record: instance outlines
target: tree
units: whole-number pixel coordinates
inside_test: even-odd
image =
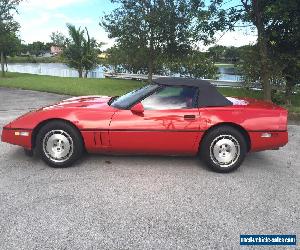
[[[57,32],[52,32],[50,36],[51,41],[54,46],[62,47],[66,47],[65,46],[67,42],[67,38],[60,32],[56,31]]]
[[[1,65],[2,77],[6,76],[5,75],[5,58],[7,55],[8,51],[12,51],[12,45],[16,45],[17,36],[16,33],[17,32],[19,28],[19,24],[14,20],[14,15],[17,11],[17,8],[21,0],[0,0],[0,51]]]
[[[240,0],[241,3],[226,10],[228,24],[232,18],[230,29],[234,29],[235,25],[238,21],[242,21],[246,26],[250,25],[256,28],[258,37],[257,43],[256,63],[260,75],[259,80],[263,87],[264,97],[265,100],[271,100],[273,72],[274,64],[276,65],[276,69],[280,68],[281,70],[280,75],[285,76],[286,84],[286,97],[290,103],[288,96],[290,96],[292,87],[297,82],[299,69],[299,15],[300,17],[299,7],[300,1],[290,0]],[[224,0],[220,0],[219,3],[225,2]]]
[[[240,0],[240,5],[229,8],[228,14],[229,20],[233,15],[236,20],[240,20],[245,23],[248,23],[256,28],[258,37],[257,40],[257,53],[256,63],[260,73],[260,81],[263,87],[264,97],[265,100],[271,100],[271,87],[274,63],[283,70],[279,73],[285,76],[287,86],[286,88],[287,98],[291,93],[291,87],[297,82],[299,69],[299,19],[300,13],[299,8],[300,2],[293,0]]]
[[[216,45],[214,46],[209,48],[208,50],[208,54],[213,61],[218,62],[233,63],[237,63],[239,60],[240,55],[239,54],[239,49],[238,47],[230,46],[228,47],[220,45]]]
[[[47,45],[42,42],[38,41],[32,43],[27,45],[27,48],[31,56],[32,55],[39,56],[46,52],[50,50],[50,49]]]
[[[169,60],[187,56],[192,49],[197,46],[197,42],[201,41],[206,44],[213,39],[215,31],[221,29],[222,23],[213,18],[217,16],[222,20],[224,19],[224,13],[219,13],[213,4],[209,8],[205,8],[204,1],[200,0],[110,0],[114,3],[120,4],[111,14],[106,15],[100,24],[109,34],[109,38],[115,38],[118,46],[124,50],[124,52],[132,57],[137,57],[141,56],[147,63],[148,80],[151,81],[153,73],[160,67],[159,63],[165,59]],[[140,58],[131,60],[140,62]],[[131,54],[133,49],[135,53]]]
[[[208,50],[208,55],[216,62],[222,62],[225,58],[226,46],[218,45],[217,45],[210,47]]]
[[[259,57],[259,53],[257,45],[252,45],[244,46],[239,48],[240,60],[237,65],[237,68],[246,86],[249,87],[259,85],[261,78],[261,68],[257,66],[257,62]],[[270,63],[269,80],[272,85],[278,87],[276,88],[281,88],[282,82],[283,82],[282,67],[276,60],[271,60]]]
[[[98,49],[99,45],[97,43],[95,39],[89,37],[89,33],[88,33],[87,29],[83,30],[79,27],[78,30],[74,25],[68,24],[67,25],[69,32],[69,38],[65,48],[63,52],[62,56],[65,62],[69,67],[74,68],[78,71],[79,77],[80,79],[84,76],[87,77],[89,71],[93,69],[97,66],[98,57]],[[86,39],[85,34],[87,37]]]
[[[213,79],[217,78],[218,70],[218,69],[215,65],[214,61],[208,58],[208,56],[204,53],[202,53],[198,51],[193,51],[189,57],[187,57],[187,59],[183,61],[182,66],[182,74],[189,77],[196,78],[200,78]]]
[[[231,46],[230,47],[226,47],[226,49],[224,55],[225,61],[231,63],[237,63],[239,59],[240,55],[239,54],[239,49],[237,47]]]
[[[248,3],[248,0],[242,0],[242,3],[247,14],[249,18],[255,26],[257,30],[258,37],[257,42],[260,59],[259,63],[261,74],[261,82],[263,86],[264,99],[271,102],[271,90],[270,77],[270,73],[269,69],[270,69],[269,59],[267,45],[268,39],[265,24],[266,26],[267,19],[265,13],[268,6],[265,1],[259,0],[252,0],[252,3]]]
[[[25,54],[28,53],[31,55],[37,56],[36,57],[48,52],[51,50],[52,43],[46,43],[39,41],[35,41],[35,42],[28,44],[21,44],[20,48],[20,52]]]
[[[193,50],[189,55],[183,58],[178,58],[177,60],[173,60],[165,64],[166,68],[168,68],[173,73],[178,73],[182,76],[192,78],[199,78],[212,79],[217,78],[218,70],[213,60],[210,59],[208,53],[198,52],[200,51]]]
[[[236,5],[225,10],[227,14],[227,19],[224,24],[228,25],[228,30],[232,30],[235,29],[237,23],[240,21],[247,25],[250,25],[256,28],[257,32],[257,48],[259,52],[258,55],[257,65],[260,69],[260,82],[263,87],[264,100],[271,101],[271,95],[270,72],[270,60],[268,48],[268,44],[269,36],[268,38],[267,28],[270,24],[270,20],[268,14],[272,5],[276,0],[239,0],[239,4]],[[228,3],[228,2],[224,0],[216,0],[221,7],[223,2]]]
[[[10,32],[11,33],[6,33],[5,35],[1,35],[0,47],[1,55],[1,65],[2,77],[6,76],[5,75],[5,63],[7,67],[7,56],[10,55],[14,55],[20,51],[21,47],[21,41],[18,36],[14,33]]]
[[[164,59],[156,62],[156,73],[163,75],[178,74],[178,73],[182,76],[193,78],[216,78],[218,72],[213,60],[212,61],[208,54],[194,50],[184,57],[176,57],[169,60]],[[107,59],[103,60],[102,64],[108,67],[112,66],[115,72],[122,72],[127,71],[134,73],[143,73],[147,72],[147,62],[143,59],[144,55],[143,54],[136,56],[137,52],[141,53],[141,50],[137,50],[137,51],[133,48],[130,54],[126,53],[123,49],[117,46],[114,46],[105,52],[109,55]]]
[[[269,36],[269,47],[271,51],[272,61],[275,61],[282,66],[282,74],[285,79],[286,83],[285,94],[286,104],[291,105],[291,101],[292,91],[295,85],[300,83],[300,2],[291,0],[277,0],[272,6],[272,8],[269,12],[270,19],[272,19],[271,25],[270,25],[268,30]]]
[[[136,74],[139,73],[143,74],[147,72],[147,61],[145,60],[147,51],[140,50],[142,49],[137,50],[134,48],[129,48],[125,49],[119,46],[115,45],[114,46],[108,49],[107,49],[106,53],[108,54],[108,58],[104,60],[103,64],[104,64],[109,67],[112,66],[114,71],[119,73],[124,71],[134,73]]]
[[[27,54],[29,52],[28,47],[28,45],[23,43],[21,43],[20,47],[20,51],[18,52],[25,54]]]
[[[263,87],[264,100],[271,101],[271,95],[270,72],[270,62],[268,52],[268,38],[266,30],[268,23],[267,12],[270,5],[271,0],[240,0],[241,5],[237,6],[236,12],[232,9],[231,11],[241,18],[242,21],[247,22],[251,24],[256,28],[258,37],[257,40],[258,58],[257,65],[260,69],[260,81]]]
[[[85,39],[84,40],[84,55],[83,64],[85,72],[85,78],[87,78],[88,73],[91,69],[92,70],[97,67],[98,63],[98,56],[100,52],[100,51],[98,48],[103,44],[97,44],[97,42],[94,38],[90,38],[89,33],[87,28],[85,28],[87,38]]]

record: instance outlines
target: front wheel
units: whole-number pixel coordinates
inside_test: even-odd
[[[83,143],[82,138],[79,131],[67,122],[61,121],[52,121],[43,126],[37,135],[37,139],[36,144],[38,153],[39,153],[44,161],[50,166],[58,168],[67,167],[74,163],[83,153]]]
[[[244,159],[247,152],[247,144],[244,135],[236,129],[229,126],[223,126],[212,130],[204,137],[201,144],[200,153],[202,158],[211,169],[217,172],[221,172],[223,173],[230,172],[238,168],[242,163]]]

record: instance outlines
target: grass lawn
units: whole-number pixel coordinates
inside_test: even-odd
[[[8,73],[5,78],[0,78],[0,86],[7,87],[26,89],[69,95],[73,96],[86,95],[105,95],[112,96],[121,95],[134,89],[141,87],[144,83],[138,81],[130,80],[104,79],[90,79],[68,78],[49,76],[45,76],[17,73]],[[241,88],[219,88],[219,91],[226,96],[247,97],[262,98],[262,91],[249,90]],[[300,115],[300,94],[298,94],[293,96],[293,106],[289,107],[289,111]]]
[[[127,80],[103,79],[89,79],[69,78],[49,76],[44,76],[28,74],[16,73],[7,73],[5,78],[0,78],[0,86],[34,90],[61,94],[65,94],[74,96],[85,95],[103,95],[114,96],[123,94],[129,91],[139,87],[143,86],[143,82]]]
[[[262,91],[258,90],[252,90],[240,88],[218,88],[221,93],[226,96],[246,97],[250,97],[258,99],[262,99],[263,95]],[[300,119],[300,93],[297,93],[299,94],[293,96],[292,99],[292,103],[293,105],[289,107],[284,107],[287,108],[289,111],[290,117],[294,119]]]

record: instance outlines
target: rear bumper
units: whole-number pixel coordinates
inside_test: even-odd
[[[284,146],[288,143],[288,132],[286,131],[251,131],[253,132],[249,132],[249,134],[251,142],[251,150],[249,151],[259,151],[277,149]],[[270,135],[270,137],[266,137],[266,135]]]
[[[24,129],[15,129],[7,127],[4,127],[2,131],[1,140],[3,142],[9,143],[14,145],[18,145],[23,147],[27,149],[32,149],[32,143],[31,139],[32,135],[32,130]]]

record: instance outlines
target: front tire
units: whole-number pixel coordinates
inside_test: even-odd
[[[214,129],[207,134],[203,139],[200,149],[200,153],[202,158],[207,165],[214,171],[224,173],[232,172],[233,171],[240,167],[246,155],[247,151],[247,143],[243,134],[236,129],[232,127],[228,126],[222,126]]]
[[[63,168],[72,165],[75,161],[79,159],[83,152],[83,143],[81,135],[79,131],[69,123],[62,121],[51,121],[41,128],[38,133],[36,143],[37,151],[41,157],[49,166],[57,168]]]

